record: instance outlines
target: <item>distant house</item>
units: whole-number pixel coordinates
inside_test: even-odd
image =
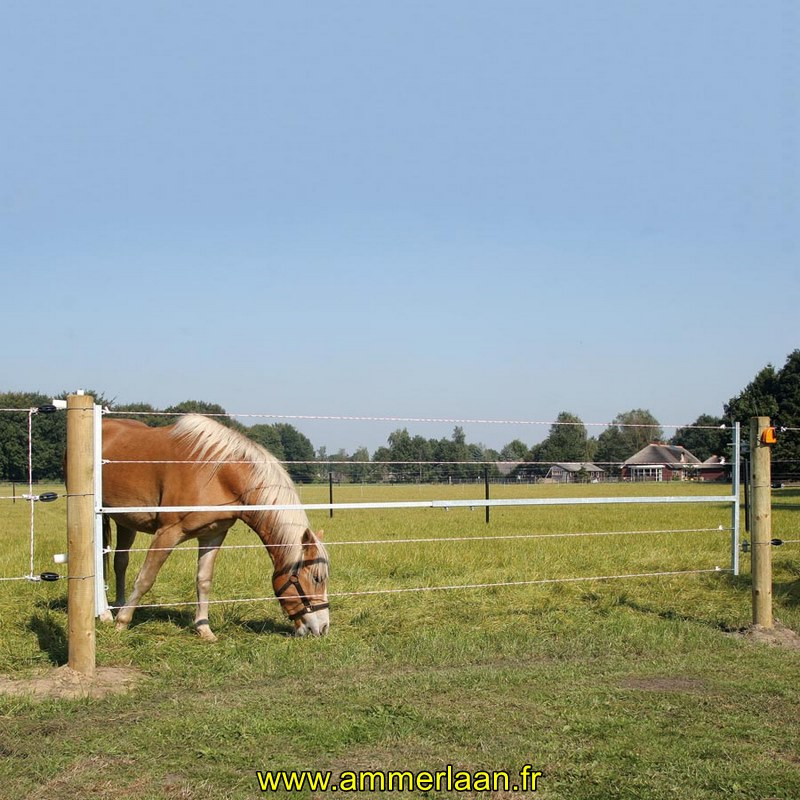
[[[501,461],[495,462],[496,467],[501,477],[506,478],[510,476],[523,462],[518,460],[516,461]]]
[[[700,460],[682,446],[669,445],[660,443],[651,443],[625,461],[622,467],[622,479],[632,481],[653,481],[657,482],[675,480],[685,480],[696,475]]]
[[[705,481],[713,481],[730,480],[732,472],[732,464],[724,457],[716,456],[712,456],[697,467],[697,473],[700,480]]]
[[[598,482],[604,480],[606,472],[603,469],[591,463],[585,462],[566,462],[554,464],[545,476],[545,480],[562,483],[585,482]]]

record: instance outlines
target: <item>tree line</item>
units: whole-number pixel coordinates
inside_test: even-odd
[[[668,441],[658,420],[647,409],[634,409],[618,414],[609,426],[596,436],[591,436],[579,416],[562,410],[543,441],[530,445],[516,438],[498,450],[467,441],[463,428],[455,427],[450,438],[433,439],[411,434],[406,428],[396,429],[372,455],[363,446],[351,454],[343,450],[331,455],[323,446],[318,451],[307,437],[290,423],[243,425],[231,417],[219,404],[190,400],[160,410],[146,403],[118,404],[98,392],[90,392],[97,402],[121,416],[130,415],[152,426],[171,424],[174,414],[195,413],[214,415],[218,421],[242,432],[285,462],[294,481],[327,480],[330,473],[338,482],[478,480],[483,476],[535,477],[545,474],[551,464],[561,462],[590,462],[613,469],[649,443],[659,441],[683,446],[702,461],[714,455],[730,458],[730,426],[735,420],[746,426],[752,416],[769,416],[779,428],[800,428],[800,350],[794,350],[780,370],[768,363],[741,392],[724,403],[722,415],[701,414],[693,423],[677,430]],[[36,392],[0,392],[0,409],[20,409],[20,413],[0,413],[0,480],[24,482],[28,476],[27,409],[50,405],[52,397]],[[36,413],[32,418],[34,480],[61,480],[66,436],[65,413]],[[797,472],[800,465],[800,431],[781,432],[772,454],[777,471]]]
[[[177,414],[196,413],[210,415],[223,424],[240,431],[265,447],[281,461],[293,462],[289,470],[293,478],[301,483],[316,479],[317,469],[312,462],[317,460],[311,441],[292,425],[281,423],[246,427],[231,417],[220,404],[190,400],[160,410],[147,403],[118,404],[106,397],[102,392],[86,390],[95,398],[95,402],[114,411],[116,416],[136,419],[150,426],[165,426],[173,423]],[[0,409],[20,408],[20,413],[0,412],[0,480],[22,482],[28,480],[28,447],[27,410],[50,406],[52,397],[36,392],[0,392]],[[31,419],[33,480],[63,480],[63,458],[66,447],[66,413],[35,413]],[[64,392],[55,399],[65,399],[68,393]]]

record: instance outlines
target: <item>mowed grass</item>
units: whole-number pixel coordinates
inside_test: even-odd
[[[326,639],[294,639],[277,603],[269,599],[213,605],[211,621],[220,641],[210,646],[192,633],[192,607],[142,608],[127,632],[98,627],[98,664],[141,669],[143,679],[134,693],[101,699],[58,700],[0,697],[0,798],[75,796],[118,798],[390,797],[389,792],[260,792],[256,770],[445,770],[507,770],[515,779],[525,763],[542,772],[537,793],[423,792],[404,795],[442,800],[455,797],[634,798],[800,798],[800,652],[758,644],[734,633],[751,623],[749,561],[743,554],[740,578],[724,572],[386,594],[344,594],[385,590],[584,578],[656,572],[727,569],[730,561],[730,506],[658,504],[493,508],[488,526],[482,509],[359,510],[311,513],[313,527],[324,528],[332,560],[332,630]],[[54,583],[0,582],[0,673],[23,679],[66,662],[66,583]],[[220,556],[214,586],[215,599],[271,597],[269,560],[252,531],[236,526]],[[727,487],[692,484],[492,487],[492,496],[726,494]],[[0,500],[0,578],[28,573],[29,507]],[[483,486],[344,486],[335,488],[338,502],[482,497]],[[800,544],[774,548],[776,618],[800,631]],[[171,555],[146,603],[181,603],[193,600],[195,548],[187,545]],[[36,572],[55,569],[51,554],[66,550],[64,503],[36,504]],[[788,488],[774,495],[773,532],[783,539],[800,539],[800,491]],[[304,502],[326,502],[327,486],[301,487]],[[134,553],[130,580],[144,554]]]

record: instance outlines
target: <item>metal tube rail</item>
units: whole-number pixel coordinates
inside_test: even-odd
[[[635,504],[736,503],[735,495],[709,495],[705,496],[624,497],[580,498],[540,498],[452,500],[409,501],[346,503],[283,504],[265,505],[226,505],[101,507],[98,512],[108,514],[137,513],[175,513],[208,512],[224,510],[235,511],[277,511],[300,510],[322,511],[334,508],[338,510],[421,508],[482,508],[492,506],[535,506],[609,504]]]

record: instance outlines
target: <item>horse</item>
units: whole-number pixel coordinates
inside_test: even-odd
[[[198,539],[198,555],[196,581],[197,605],[194,626],[201,638],[215,642],[207,614],[215,560],[230,527],[240,519],[259,536],[273,562],[272,584],[275,595],[295,627],[295,635],[325,635],[329,628],[327,585],[330,562],[320,532],[314,533],[304,510],[227,510],[226,506],[300,505],[292,479],[273,455],[246,436],[207,417],[191,413],[168,427],[151,427],[135,420],[106,418],[102,422],[103,451],[103,507],[219,506],[218,511],[106,512],[117,524],[117,542],[114,556],[116,629],[127,628],[143,595],[150,590],[161,567],[173,549],[188,539]],[[154,535],[129,597],[125,599],[125,578],[131,546],[138,530]]]

